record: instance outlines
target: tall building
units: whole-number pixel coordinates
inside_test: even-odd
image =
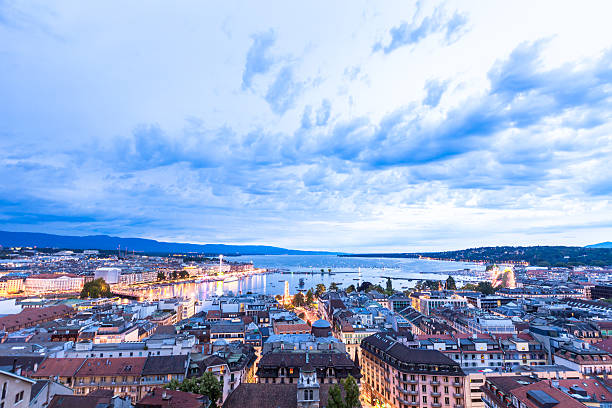
[[[396,408],[418,407],[427,408],[439,408],[443,407],[464,408],[464,381],[465,375],[459,364],[438,351],[434,350],[411,349],[385,333],[378,333],[364,339],[361,344],[362,382],[362,391],[373,405],[379,404]]]

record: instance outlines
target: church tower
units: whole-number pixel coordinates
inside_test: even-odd
[[[319,408],[320,404],[320,386],[318,382],[315,370],[309,361],[309,355],[307,351],[306,356],[306,363],[300,370],[300,374],[297,386],[297,408]]]

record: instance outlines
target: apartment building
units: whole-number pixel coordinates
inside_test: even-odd
[[[612,355],[608,352],[589,345],[589,343],[576,341],[569,345],[562,345],[554,354],[554,361],[556,364],[563,365],[571,369],[578,371],[584,375],[604,374],[608,374],[612,373]]]
[[[464,408],[464,379],[465,375],[460,365],[437,350],[412,349],[393,338],[383,333],[378,333],[364,339],[361,344],[362,366],[362,390],[373,405],[380,404],[396,408],[420,407],[427,408],[440,408],[445,407]]]
[[[4,408],[23,407],[27,407],[30,402],[30,394],[35,381],[12,372],[8,371],[0,370],[0,386],[1,390],[0,399],[0,406]]]

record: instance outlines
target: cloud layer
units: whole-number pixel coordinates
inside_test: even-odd
[[[612,232],[612,117],[612,41],[591,34],[611,31],[600,9],[561,7],[553,20],[546,9],[533,8],[533,20],[516,31],[509,24],[515,10],[500,3],[490,10],[475,3],[456,10],[443,3],[430,8],[391,3],[365,9],[311,5],[300,10],[232,9],[150,9],[142,16],[142,5],[132,4],[117,14],[114,32],[106,31],[103,17],[113,11],[104,7],[0,7],[0,74],[0,184],[0,224],[4,229],[64,233],[106,233],[195,242],[261,243],[308,249],[379,250],[445,249],[494,244],[584,244],[607,240]],[[589,26],[572,26],[567,19],[591,17]],[[301,26],[309,17],[318,23]]]

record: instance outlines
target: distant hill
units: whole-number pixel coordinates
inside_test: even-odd
[[[81,249],[116,250],[119,245],[122,249],[126,248],[131,251],[150,253],[198,253],[210,255],[276,255],[289,254],[293,255],[320,254],[334,254],[330,252],[294,250],[271,246],[255,245],[198,244],[163,242],[150,239],[132,238],[123,238],[104,235],[76,236],[67,236],[41,233],[0,231],[0,245],[6,247],[23,246],[45,248]]]
[[[525,262],[531,265],[549,267],[566,267],[587,265],[604,267],[612,265],[612,247],[592,247],[544,246],[515,247],[511,246],[502,246],[500,247],[483,247],[452,251],[436,252],[404,253],[362,254],[344,255],[345,256],[380,257],[403,258],[425,257],[437,259],[457,261],[478,261],[491,263],[520,262]]]
[[[608,241],[607,242],[597,243],[599,244],[594,244],[586,246],[586,248],[612,248],[612,242]]]

